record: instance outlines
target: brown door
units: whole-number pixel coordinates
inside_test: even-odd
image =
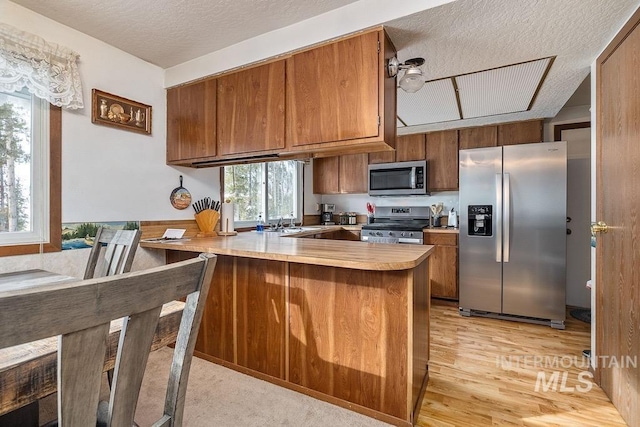
[[[605,222],[608,226],[607,232],[597,232],[596,261],[596,343],[595,352],[597,358],[596,378],[624,419],[629,425],[640,426],[640,410],[638,394],[640,390],[640,369],[631,362],[637,361],[640,350],[640,121],[640,81],[637,76],[640,65],[640,29],[634,27],[640,22],[640,9],[605,50],[597,61],[597,145],[596,198],[597,220]]]

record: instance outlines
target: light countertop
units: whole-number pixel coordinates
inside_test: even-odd
[[[311,230],[284,236],[280,233],[264,232],[242,232],[235,236],[204,238],[195,238],[172,241],[155,242],[141,241],[140,246],[146,248],[198,252],[207,252],[216,254],[252,258],[356,269],[385,271],[390,270],[404,270],[416,267],[430,255],[434,247],[430,245],[392,245],[381,243],[371,243],[356,241],[306,238],[298,238],[307,235],[313,235],[323,232],[318,230]],[[343,226],[311,226],[327,232],[338,230],[360,230],[359,225]]]
[[[459,234],[459,229],[455,228],[437,227],[433,228],[425,228],[424,227],[423,232],[428,233],[444,233],[455,234]]]

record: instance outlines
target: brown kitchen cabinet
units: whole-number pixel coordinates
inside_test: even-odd
[[[218,152],[220,156],[283,149],[285,145],[285,64],[284,60],[274,62],[225,75],[218,78],[217,117]]]
[[[196,343],[195,350],[231,363],[235,362],[233,327],[234,323],[233,274],[234,270],[233,265],[235,258],[231,257],[218,255],[212,281],[207,298]],[[197,257],[198,252],[172,251],[166,251],[166,264],[178,262]]]
[[[390,163],[395,162],[396,155],[395,151],[384,151],[380,152],[370,153],[368,160],[369,164]],[[400,137],[396,138],[396,144],[397,144]]]
[[[295,54],[286,59],[286,132],[287,144],[290,151],[330,151],[337,148],[347,150],[349,146],[361,146],[359,152],[376,151],[395,146],[396,119],[395,114],[396,91],[395,79],[388,76],[385,70],[387,60],[395,54],[395,50],[382,29],[364,33]]]
[[[543,120],[533,120],[531,121],[527,121],[503,124],[497,126],[497,142],[499,146],[529,143],[535,143],[543,141]]]
[[[368,189],[367,172],[368,174],[368,154],[352,154],[346,155],[314,159],[313,168],[313,192],[316,194],[337,194],[360,193],[367,193]]]
[[[424,244],[435,246],[434,251],[429,258],[429,275],[432,297],[454,300],[458,300],[458,235],[453,233],[424,232]]]
[[[235,257],[236,291],[236,324],[237,364],[246,368],[285,380],[285,339],[286,333],[284,323],[286,316],[285,300],[286,276],[288,272],[288,263],[268,260]]]
[[[339,166],[340,160],[338,155],[333,157],[319,158],[313,159],[313,194],[335,194],[339,193]]]
[[[445,130],[426,134],[427,183],[429,192],[440,191],[458,191],[458,130]]]
[[[302,238],[309,238],[320,239],[337,240],[360,241],[361,237],[361,232],[358,230],[352,230],[338,229],[338,230],[310,235],[301,237]],[[337,215],[334,219],[337,221]]]
[[[285,379],[285,328],[281,320],[285,318],[285,279],[287,271],[287,263],[282,262],[217,255],[217,261],[203,314],[195,347],[196,352],[281,379]],[[197,252],[169,251],[165,252],[167,264],[181,261],[199,256]]]
[[[410,135],[397,136],[396,140],[396,150],[395,151],[378,152],[369,154],[369,164],[396,162],[422,160],[426,159],[425,142],[425,134],[414,134]]]
[[[483,127],[464,128],[459,130],[459,150],[467,149],[490,147],[494,147],[498,145],[497,140],[497,126],[481,126]]]
[[[183,164],[190,165],[194,159],[203,159],[216,157],[216,79],[209,79],[196,83],[172,88],[167,90],[167,130],[166,159],[168,164]]]

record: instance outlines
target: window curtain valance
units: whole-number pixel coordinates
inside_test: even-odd
[[[6,24],[0,22],[0,90],[7,92],[13,92],[20,91],[25,87],[37,97],[44,99],[57,106],[72,109],[83,108],[81,81],[77,65],[78,54],[67,48],[56,44],[47,42],[39,36],[25,32]]]

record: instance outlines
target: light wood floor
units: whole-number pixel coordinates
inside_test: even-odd
[[[589,325],[568,317],[564,332],[545,326],[500,320],[459,316],[457,307],[434,304],[431,311],[431,346],[430,377],[417,424],[421,426],[462,426],[509,425],[538,426],[622,426],[626,425],[603,391],[595,383],[589,392],[567,391],[570,387],[585,389],[586,384],[578,380],[581,372],[587,370],[587,363],[581,355],[583,349],[589,348],[590,338]],[[539,371],[544,371],[548,389],[544,392],[541,382],[535,390]],[[557,386],[554,392],[553,381],[549,381],[554,371],[559,371]],[[561,389],[563,376],[566,371],[565,392]],[[553,356],[557,356],[558,366],[553,366]],[[535,356],[546,358],[536,361]]]

